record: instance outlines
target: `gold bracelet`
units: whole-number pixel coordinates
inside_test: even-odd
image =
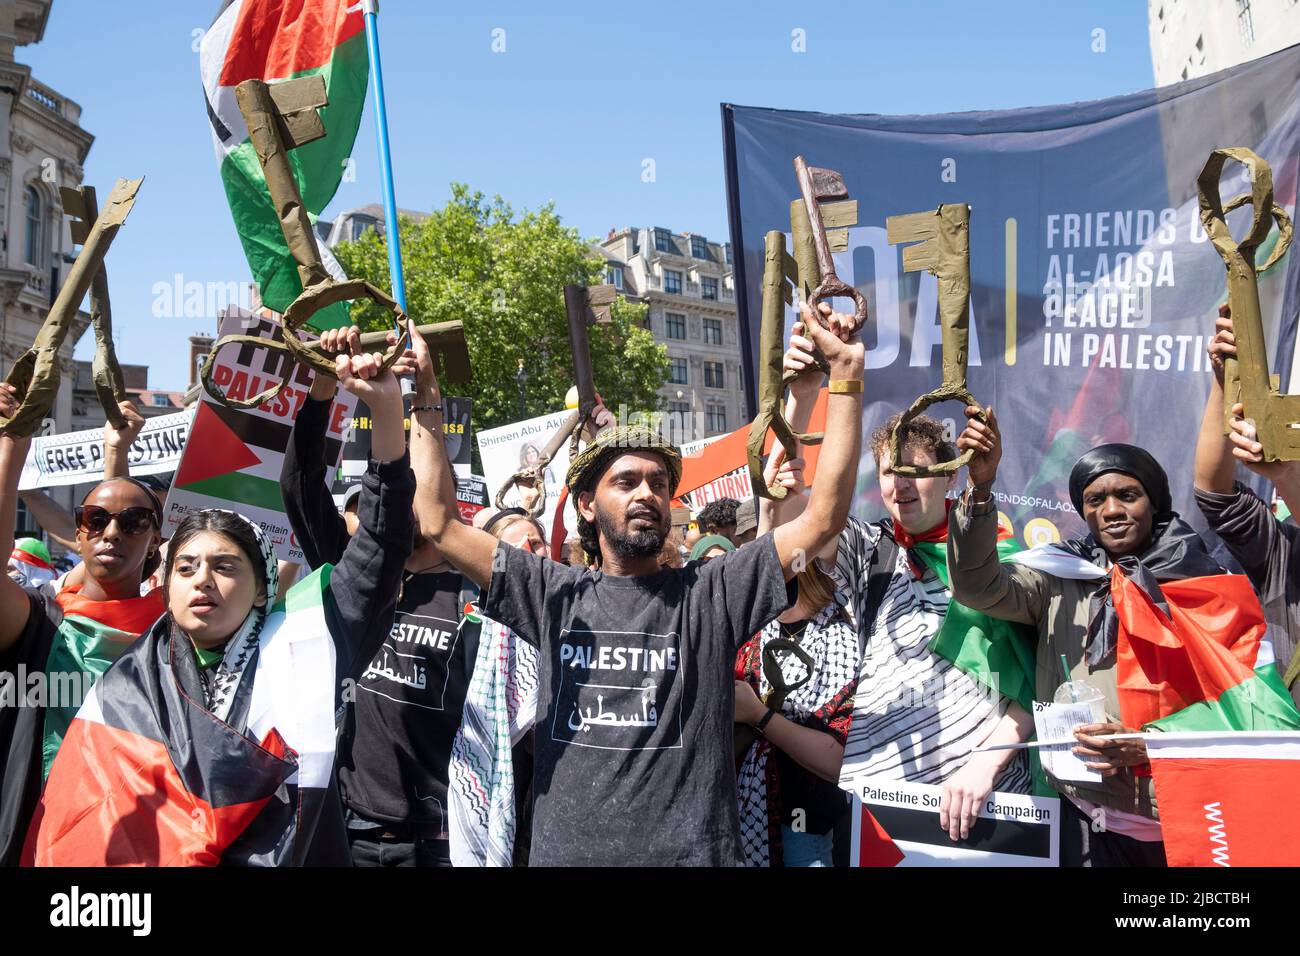
[[[862,379],[853,379],[835,380],[833,379],[829,381],[828,390],[830,394],[853,394],[862,393],[864,389],[864,384]]]

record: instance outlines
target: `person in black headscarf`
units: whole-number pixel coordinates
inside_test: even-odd
[[[1110,594],[1111,570],[1115,565],[1167,612],[1160,583],[1223,573],[1195,532],[1173,510],[1166,473],[1146,450],[1127,444],[1103,444],[1085,453],[1072,468],[1069,485],[1072,502],[1089,529],[1087,536],[1017,555],[1010,564],[999,563],[996,552],[997,508],[991,489],[1001,455],[1001,441],[995,417],[987,425],[972,417],[979,409],[967,408],[969,422],[956,444],[975,453],[969,465],[969,487],[951,512],[948,561],[954,599],[991,616],[1034,625],[1038,632],[1034,698],[1051,702],[1058,686],[1066,680],[1087,681],[1103,694],[1107,720],[1076,728],[1077,754],[1103,775],[1100,783],[1065,782],[1048,774],[1050,783],[1064,795],[1061,865],[1164,865],[1165,860],[1151,777],[1142,769],[1148,759],[1141,739],[1109,740],[1103,737],[1141,729],[1125,726],[1115,670],[1119,627]]]

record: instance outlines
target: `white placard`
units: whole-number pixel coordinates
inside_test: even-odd
[[[845,780],[843,784],[853,797],[851,866],[938,866],[1059,867],[1060,799],[992,791],[981,804],[979,817],[965,840],[953,841],[939,825],[939,810],[943,787],[865,776]]]

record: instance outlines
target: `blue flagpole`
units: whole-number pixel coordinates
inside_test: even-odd
[[[392,295],[403,311],[407,311],[407,307],[393,179],[390,148],[378,35],[378,0],[363,0],[364,20],[374,96],[378,148],[385,215]]]

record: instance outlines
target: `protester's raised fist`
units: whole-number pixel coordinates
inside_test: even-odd
[[[118,409],[124,420],[122,428],[115,428],[110,421],[105,423],[105,442],[108,447],[115,448],[129,448],[136,440],[145,424],[145,420],[133,402],[129,400],[118,402]]]
[[[801,305],[802,324],[811,338],[812,342],[822,353],[834,371],[836,379],[861,379],[864,359],[864,348],[852,317],[831,311],[829,305],[822,303],[819,307],[827,322],[827,328],[823,328],[821,324],[813,319],[813,314],[806,304]]]
[[[360,350],[360,330],[356,325],[325,330],[321,335],[320,349],[327,357],[341,353],[352,354]]]
[[[397,375],[415,374],[415,386],[419,404],[438,404],[441,400],[440,390],[430,351],[423,337],[417,332],[414,320],[408,318],[410,346],[394,368]],[[398,336],[396,331],[389,331],[387,340],[390,347],[397,343]]]
[[[764,479],[768,487],[780,486],[786,488],[789,495],[799,495],[808,489],[804,479],[805,460],[801,457],[786,460],[786,453],[784,447],[778,443],[770,456],[764,471]]]
[[[1244,418],[1244,407],[1240,402],[1232,406],[1232,417],[1228,438],[1232,446],[1232,455],[1250,470],[1276,483],[1288,473],[1300,467],[1300,463],[1281,461],[1265,462],[1263,455],[1263,445],[1259,442],[1255,421]]]
[[[580,439],[584,442],[590,443],[602,431],[617,424],[617,420],[614,414],[605,406],[598,393],[595,398],[597,403],[593,408],[590,419],[584,427]]]
[[[335,372],[341,386],[373,408],[374,403],[395,397],[400,401],[400,387],[393,369],[383,369],[381,356],[371,353],[363,353],[355,355],[340,354],[335,357]]]
[[[805,334],[804,322],[798,321],[793,325],[788,347],[783,357],[782,365],[783,373],[793,373],[800,376],[790,383],[790,390],[799,398],[814,397],[821,386],[823,376],[811,374],[801,374],[815,367],[813,340]]]
[[[1002,454],[1000,430],[991,406],[983,410],[988,420],[987,424],[977,419],[982,409],[973,405],[965,408],[964,412],[968,419],[964,430],[958,437],[956,444],[960,453],[971,449],[974,453],[968,465],[968,478],[971,485],[986,485],[994,480]]]
[[[1230,308],[1227,304],[1219,306],[1219,316],[1216,320],[1216,333],[1206,348],[1214,375],[1222,386],[1224,375],[1224,360],[1237,358],[1237,352]]]
[[[820,324],[843,342],[848,342],[858,331],[856,319],[854,315],[834,311],[833,307],[828,302],[822,302],[817,305],[820,318]],[[812,315],[805,303],[801,307],[801,314]]]

